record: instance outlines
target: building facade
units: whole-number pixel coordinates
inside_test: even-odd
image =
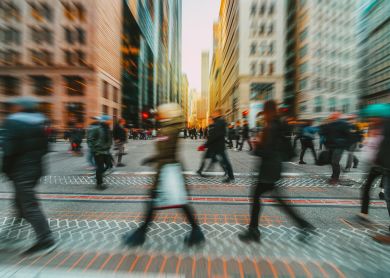
[[[189,85],[187,76],[184,74],[182,75],[181,88],[181,106],[183,110],[183,114],[185,119],[185,123],[187,127],[189,120],[189,102]]]
[[[301,118],[322,119],[328,116],[332,111],[340,111],[344,113],[354,113],[358,106],[358,58],[357,51],[358,11],[360,7],[360,1],[350,0],[341,1],[337,0],[322,1],[318,0],[287,0],[286,63],[286,71],[285,102],[291,106],[291,111]]]
[[[220,28],[220,40],[219,47],[221,55],[221,93],[219,106],[227,117],[230,122],[241,118],[244,111],[248,110],[252,102],[263,102],[268,99],[275,99],[280,103],[283,97],[284,83],[284,59],[285,5],[285,1],[263,0],[243,1],[221,0],[219,20]],[[212,79],[217,80],[215,76],[218,69],[214,67]]]
[[[367,1],[365,6],[361,10],[361,27],[359,35],[361,39],[359,44],[361,61],[360,65],[361,71],[361,82],[360,87],[362,104],[381,103],[390,103],[390,1],[382,0],[373,0]]]
[[[172,102],[181,103],[181,84],[182,80],[181,67],[181,31],[182,9],[180,0],[124,0],[123,27],[122,47],[123,67],[122,73],[123,93],[123,117],[134,126],[147,126],[148,124],[141,116],[144,112],[148,113],[162,103]]]
[[[221,104],[221,80],[222,82],[221,73],[222,62],[221,59],[221,30],[219,22],[213,24],[213,52],[210,70],[209,83],[209,115],[211,115],[215,110],[220,108]]]
[[[203,51],[201,54],[201,94],[202,98],[208,99],[209,97],[209,62],[210,64],[209,56],[209,52],[207,51]]]
[[[121,116],[121,58],[120,54],[122,22],[122,1],[89,0],[77,1],[61,0],[41,1],[7,0],[0,3],[0,101],[4,112],[4,104],[8,99],[19,96],[34,96],[42,102],[41,109],[48,117],[55,128],[62,129],[68,128],[78,125],[86,126],[93,115],[106,114],[116,117]]]

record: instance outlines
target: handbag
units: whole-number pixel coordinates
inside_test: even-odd
[[[318,157],[317,164],[319,166],[321,166],[331,164],[331,160],[330,153],[328,150],[325,150],[321,152]]]
[[[182,172],[182,166],[178,163],[172,163],[170,164],[166,164],[161,167],[160,173],[158,178],[156,192],[156,196],[153,200],[153,205],[154,209],[162,209],[175,208],[180,207],[188,203],[188,199],[187,192],[185,186],[185,181]]]

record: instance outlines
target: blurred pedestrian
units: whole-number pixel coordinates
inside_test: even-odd
[[[235,150],[240,150],[238,149],[240,144],[241,138],[241,133],[242,131],[240,121],[236,121],[235,126],[235,138],[236,142],[235,146]]]
[[[96,166],[96,188],[103,191],[108,186],[103,184],[103,174],[110,169],[112,169],[113,164],[112,161],[112,157],[110,151],[112,144],[112,133],[109,126],[111,117],[106,115],[99,117],[100,122],[98,127],[92,130],[91,130],[88,143],[91,148],[94,155]]]
[[[265,125],[260,137],[260,141],[256,148],[256,154],[261,157],[261,159],[258,180],[256,185],[253,190],[252,197],[251,216],[249,228],[238,236],[241,241],[246,242],[260,242],[260,232],[258,228],[259,221],[259,217],[261,210],[261,205],[260,201],[263,194],[267,192],[272,192],[272,196],[274,196],[279,203],[282,210],[290,216],[298,225],[301,229],[304,235],[315,228],[299,215],[292,207],[288,206],[282,197],[280,192],[280,188],[274,184],[281,178],[283,156],[285,155],[281,152],[286,148],[283,145],[285,134],[286,125],[282,123],[277,113],[277,105],[275,101],[271,100],[264,103],[264,117]]]
[[[126,165],[122,163],[122,158],[124,154],[125,149],[125,145],[127,141],[127,133],[125,127],[126,122],[122,117],[116,124],[113,130],[113,137],[115,144],[116,154],[117,160],[116,167],[122,167],[126,166]]]
[[[390,119],[386,119],[384,122],[383,135],[383,139],[379,146],[378,153],[376,159],[377,165],[381,167],[382,172],[384,180],[384,194],[387,206],[388,213],[390,217]],[[379,234],[374,236],[374,240],[384,244],[390,244],[390,225],[387,234]]]
[[[329,152],[330,159],[332,167],[332,175],[328,184],[335,185],[339,183],[340,174],[341,170],[340,161],[342,157],[343,152],[348,148],[349,140],[351,132],[350,131],[350,126],[345,120],[341,119],[341,113],[335,111],[330,117],[330,122],[322,127],[322,132],[325,137],[325,145]]]
[[[307,163],[303,160],[305,153],[307,149],[310,149],[313,155],[314,159],[314,164],[317,164],[317,157],[313,142],[315,138],[315,134],[317,133],[317,129],[312,126],[313,122],[311,120],[306,123],[306,124],[302,131],[302,134],[300,139],[301,145],[301,152],[300,157],[299,164],[305,164]]]
[[[199,131],[199,138],[202,139],[204,138],[203,128],[201,127]]]
[[[233,141],[235,138],[235,134],[234,123],[232,123],[228,126],[228,130],[227,135],[228,141],[227,143],[229,148],[232,149],[233,147]]]
[[[358,126],[356,122],[356,117],[350,117],[349,120],[351,131],[349,142],[348,151],[347,163],[346,164],[345,171],[348,172],[351,170],[351,167],[356,168],[358,167],[359,161],[355,154],[354,154],[358,148],[358,146],[362,141],[364,137],[363,136],[363,132]]]
[[[77,123],[75,127],[76,128],[71,129],[70,134],[70,140],[72,149],[72,153],[75,155],[82,155],[82,151],[81,150],[82,146],[81,146],[83,138],[84,138],[85,132],[83,128],[81,123]]]
[[[248,121],[245,120],[243,124],[241,135],[242,139],[239,150],[241,151],[245,142],[249,145],[249,151],[252,151],[252,146],[250,140],[249,130],[249,126]]]
[[[15,191],[15,198],[14,203],[18,218],[23,218],[32,225],[36,235],[36,243],[24,253],[25,255],[47,253],[53,250],[56,246],[52,233],[49,227],[48,222],[39,204],[39,200],[36,195],[35,188],[44,171],[43,160],[44,155],[48,152],[48,137],[45,131],[45,123],[46,119],[42,114],[38,112],[38,103],[36,99],[24,97],[16,99],[11,103],[13,113],[8,116],[5,121],[3,127],[5,131],[3,145],[3,171],[8,178],[12,181]]]
[[[88,126],[87,131],[87,136],[86,134],[87,140],[87,144],[88,148],[87,155],[87,162],[89,165],[90,169],[95,169],[95,163],[94,156],[93,152],[92,147],[90,144],[90,137],[93,133],[92,130],[99,127],[99,124],[98,117],[92,117],[92,118],[94,121]]]
[[[161,137],[157,140],[156,147],[157,151],[156,155],[148,158],[143,161],[143,165],[152,163],[156,163],[157,175],[155,182],[150,193],[151,200],[147,205],[144,222],[135,232],[126,234],[124,237],[125,244],[131,247],[142,245],[145,242],[147,229],[150,223],[153,219],[155,209],[158,198],[165,197],[163,196],[159,196],[159,191],[161,194],[161,183],[172,182],[175,180],[169,181],[164,180],[164,171],[166,167],[173,166],[180,164],[177,153],[178,149],[178,140],[179,134],[183,126],[183,120],[181,109],[179,105],[171,103],[159,106],[157,110],[157,115],[158,119],[161,124]],[[189,221],[192,228],[191,234],[184,239],[187,246],[197,245],[205,241],[205,239],[200,227],[197,222],[193,208],[188,204],[187,203],[176,206],[181,208]],[[173,173],[182,177],[181,170],[180,173]],[[175,196],[166,196],[168,198]]]
[[[234,175],[232,167],[227,155],[226,150],[225,138],[226,134],[226,123],[222,116],[221,110],[217,109],[213,112],[212,116],[214,124],[213,127],[209,131],[209,135],[208,139],[205,144],[205,147],[214,151],[216,157],[225,168],[224,168],[228,175],[228,177],[222,181],[228,183],[235,181]]]

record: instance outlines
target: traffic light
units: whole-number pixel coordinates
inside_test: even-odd
[[[147,120],[150,116],[149,113],[145,112],[142,112],[142,118],[143,120]]]
[[[242,113],[243,118],[246,118],[248,116],[249,112],[248,110],[244,110]]]

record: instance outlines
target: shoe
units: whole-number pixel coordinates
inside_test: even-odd
[[[39,256],[43,255],[48,254],[56,249],[57,245],[54,240],[50,238],[51,239],[47,239],[39,241],[23,253],[24,256]]]
[[[380,234],[373,236],[373,240],[377,241],[378,243],[385,244],[389,245],[390,243],[390,235],[385,235]]]
[[[384,192],[379,192],[378,196],[380,200],[384,200],[385,198]]]
[[[239,240],[240,240],[245,243],[255,242],[260,243],[260,232],[258,229],[254,228],[247,228],[249,229],[244,232],[239,234],[238,236]]]
[[[104,190],[108,188],[108,186],[103,184],[99,185],[98,186],[97,184],[96,189],[100,190]]]
[[[235,179],[233,178],[229,178],[229,177],[225,179],[221,182],[225,183],[229,183],[234,182]]]
[[[337,185],[339,183],[339,179],[336,179],[332,178],[328,180],[328,184],[333,185]]]
[[[196,171],[196,173],[201,177],[205,177],[205,174],[204,176],[200,170]]]
[[[126,165],[122,163],[119,163],[115,166],[118,167],[125,167]]]
[[[191,233],[185,237],[184,242],[188,247],[199,245],[205,242],[205,238],[203,233],[199,227],[192,229]]]
[[[307,164],[307,163],[303,161],[299,161],[299,164]]]
[[[368,214],[366,213],[359,213],[355,216],[357,216],[358,220],[365,222],[371,222],[371,219],[370,219]]]
[[[146,239],[146,232],[145,230],[137,229],[136,231],[132,233],[128,233],[123,236],[123,243],[129,247],[135,247],[143,245]]]

